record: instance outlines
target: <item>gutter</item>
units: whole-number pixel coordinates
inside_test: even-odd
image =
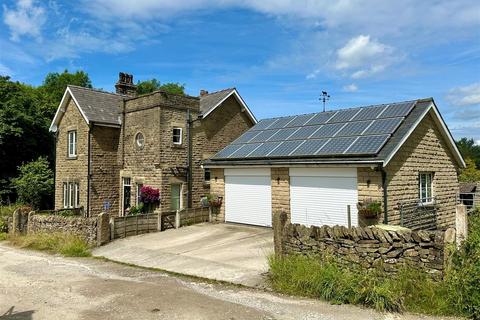
[[[192,169],[193,165],[192,152],[192,146],[191,127],[193,122],[191,119],[191,115],[189,107],[186,114],[187,116],[186,122],[187,138],[188,147],[187,145],[187,206],[188,208],[192,208]]]
[[[91,169],[91,130],[92,132],[93,122],[89,127],[88,134],[87,159],[87,207],[86,216],[89,217],[90,215],[90,189]]]
[[[388,214],[387,210],[388,208],[388,201],[387,182],[387,173],[384,168],[383,166],[379,166],[381,172],[382,178],[383,199],[383,207],[384,215],[383,224],[388,224]]]

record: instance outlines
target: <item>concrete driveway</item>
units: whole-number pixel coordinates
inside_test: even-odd
[[[216,280],[220,280],[252,287],[262,287],[265,279],[264,273],[268,270],[267,256],[273,253],[273,230],[266,228],[240,225],[224,224],[199,224],[178,229],[172,229],[162,232],[152,233],[116,240],[102,247],[96,248],[93,252],[94,256],[103,257],[116,261],[146,267],[156,268],[172,272]]]

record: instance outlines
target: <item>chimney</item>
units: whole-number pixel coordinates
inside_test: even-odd
[[[201,89],[200,92],[200,97],[204,97],[202,96],[208,95],[208,91],[203,89]]]
[[[118,81],[115,85],[117,95],[118,94],[126,95],[128,96],[135,97],[137,89],[136,85],[134,85],[133,80],[133,75],[121,72],[120,71]]]

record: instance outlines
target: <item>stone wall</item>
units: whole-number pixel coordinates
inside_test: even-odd
[[[431,115],[427,115],[418,126],[386,167],[387,176],[388,206],[388,224],[400,224],[400,212],[397,204],[402,201],[414,200],[419,198],[419,172],[433,172],[433,195],[438,202],[437,209],[437,225],[440,230],[455,226],[455,217],[456,195],[458,191],[457,167],[453,157],[447,146]]]
[[[88,150],[89,128],[86,122],[75,103],[71,98],[69,100],[59,126],[56,139],[55,184],[55,209],[63,209],[63,182],[78,182],[80,190],[80,206],[87,207],[87,183],[88,161]],[[72,158],[68,158],[67,148],[68,140],[68,131],[77,130],[77,156]]]
[[[93,126],[91,138],[91,182],[90,186],[91,190],[90,195],[90,216],[99,215],[104,209],[104,202],[107,201],[110,203],[110,212],[117,215],[119,207],[119,190],[117,187],[119,183],[119,175],[120,167],[117,162],[120,130],[119,128],[106,127],[100,126]]]
[[[35,214],[35,212],[30,212],[28,219],[27,233],[46,232],[62,232],[75,234],[85,239],[90,245],[97,245],[97,217],[83,218],[85,217],[67,217],[52,215]]]
[[[450,228],[447,232],[439,231],[411,231],[407,229],[400,231],[394,231],[371,227],[359,227],[349,228],[337,226],[307,227],[296,224],[286,224],[283,229],[282,246],[283,253],[288,254],[294,253],[305,255],[321,255],[327,253],[337,257],[345,265],[355,264],[367,269],[377,267],[382,268],[387,272],[395,273],[406,265],[422,270],[435,275],[442,275],[444,269],[446,243],[454,243],[454,230]]]

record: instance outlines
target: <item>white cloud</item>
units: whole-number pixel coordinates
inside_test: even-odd
[[[12,76],[13,74],[12,70],[8,67],[5,65],[1,63],[0,64],[0,75],[4,76],[9,75],[7,76]]]
[[[469,85],[454,88],[449,91],[447,98],[453,105],[458,106],[465,106],[480,105],[480,82],[476,82]]]
[[[346,92],[354,92],[358,91],[358,86],[356,84],[352,83],[352,84],[347,85],[343,87],[343,90]]]
[[[352,72],[351,77],[355,79],[363,78],[380,72],[393,63],[395,59],[394,54],[394,48],[371,39],[370,35],[359,35],[359,36],[352,38],[341,48],[337,50],[335,67],[337,70],[348,71]]]
[[[41,31],[42,27],[46,21],[46,15],[43,7],[35,5],[34,0],[18,0],[15,9],[11,9],[4,5],[3,8],[4,13],[3,18],[4,23],[10,28],[11,40],[18,41],[21,36],[27,35],[37,39],[41,39]]]

